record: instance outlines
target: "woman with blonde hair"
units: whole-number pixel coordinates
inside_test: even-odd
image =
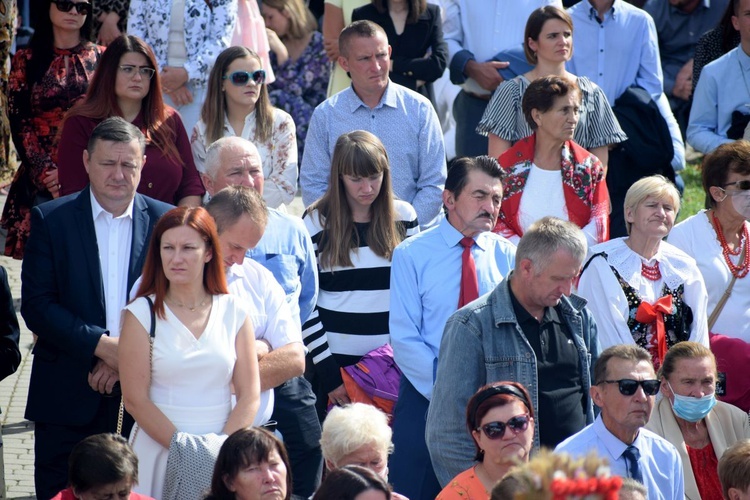
[[[389,342],[390,266],[394,248],[405,238],[419,231],[416,212],[410,204],[394,198],[388,156],[384,146],[377,137],[367,131],[355,131],[341,135],[335,144],[327,192],[307,209],[303,220],[316,250],[320,288],[316,309],[303,327],[303,337],[316,364],[314,387],[320,403],[325,404],[327,396],[333,404],[346,404],[350,401],[339,368],[355,364],[367,353]],[[330,349],[331,356],[323,355]]]
[[[680,197],[675,185],[661,175],[642,178],[631,186],[625,197],[624,210],[628,236],[590,247],[590,259],[584,267],[579,281],[578,294],[588,300],[588,306],[597,322],[602,349],[618,344],[637,344],[651,353],[655,369],[659,367],[668,349],[680,341],[692,340],[708,346],[706,287],[694,259],[679,249],[663,240],[670,232],[680,207]]]
[[[272,68],[276,76],[276,80],[269,84],[269,93],[272,104],[284,110],[293,117],[297,134],[298,158],[302,157],[304,143],[312,113],[317,105],[325,100],[330,71],[323,43],[323,36],[317,29],[317,22],[303,0],[263,0],[261,8],[266,24],[271,51],[270,58]]]
[[[237,136],[253,142],[260,154],[264,179],[263,197],[270,208],[281,208],[293,200],[297,187],[297,163],[298,157],[295,125],[291,116],[284,111],[272,106],[265,81],[266,73],[262,67],[260,57],[253,51],[245,47],[235,46],[225,50],[218,56],[209,76],[206,97],[201,110],[201,117],[193,130],[191,141],[196,166],[201,173],[205,173],[206,152],[211,144],[222,137]]]
[[[750,438],[750,427],[747,413],[732,405],[715,400],[718,377],[715,356],[708,347],[694,342],[681,342],[676,344],[667,352],[658,375],[661,380],[661,392],[663,397],[656,403],[646,428],[654,432],[674,445],[681,456],[684,474],[686,500],[722,499],[722,490],[717,470],[719,460],[730,446],[740,440]]]

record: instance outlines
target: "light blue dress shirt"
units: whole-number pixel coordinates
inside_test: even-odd
[[[317,265],[313,245],[302,219],[269,208],[267,225],[263,236],[257,246],[246,253],[246,257],[258,262],[272,273],[284,291],[293,315],[299,322],[299,326],[306,321],[315,307],[318,291]]]
[[[641,428],[633,444],[640,452],[639,464],[648,493],[648,500],[684,500],[684,477],[681,459],[675,447],[666,440],[645,428]],[[593,423],[556,446],[555,452],[565,452],[575,457],[585,456],[593,450],[601,457],[609,461],[612,473],[624,477],[629,477],[627,461],[622,455],[628,446],[617,438],[607,429],[600,414]]]
[[[567,10],[573,19],[575,29],[573,33],[574,53],[567,65],[569,71],[576,75],[585,76],[601,87],[611,105],[628,87],[635,85],[643,88],[655,97],[663,92],[663,78],[660,60],[657,32],[652,18],[644,11],[621,0],[615,0],[612,8],[604,15],[604,19],[600,24],[595,10],[587,0],[583,0]]]
[[[460,84],[468,91],[481,94],[490,94],[473,80],[465,76],[464,71],[466,63],[473,59],[479,62],[485,62],[492,59],[499,53],[510,49],[523,47],[524,29],[529,16],[535,9],[548,5],[553,5],[563,9],[562,0],[492,0],[488,1],[466,0],[443,0],[444,15],[443,34],[449,50],[451,81]]]
[[[300,184],[304,205],[308,206],[323,195],[328,185],[331,161],[336,142],[342,134],[357,130],[366,130],[377,136],[385,146],[389,158],[394,193],[398,198],[411,204],[416,211],[421,228],[433,225],[442,205],[442,193],[447,173],[443,137],[438,118],[430,101],[419,94],[390,81],[381,100],[375,108],[371,109],[358,97],[351,86],[329,98],[318,106],[313,113],[306,138],[300,177]]]
[[[621,0],[616,0],[600,24],[596,11],[588,0],[582,0],[568,10],[575,28],[573,32],[574,51],[571,59],[567,64],[567,69],[575,75],[588,77],[601,88],[612,106],[628,87],[635,86],[643,88],[652,96],[668,126],[672,140],[674,155],[671,164],[675,171],[683,170],[685,163],[684,144],[680,130],[663,89],[663,79],[656,28],[653,20],[648,13]]]
[[[463,247],[459,243],[464,236],[444,218],[437,226],[405,240],[394,251],[391,267],[391,306],[389,324],[394,356],[399,367],[418,392],[431,399],[440,344],[447,319],[458,309]],[[499,234],[484,232],[476,236],[471,252],[476,266],[480,296],[490,292],[510,273],[515,263],[515,246]]]
[[[695,149],[703,153],[709,153],[722,144],[733,141],[726,136],[731,123],[732,111],[738,110],[745,114],[750,114],[750,57],[744,51],[741,45],[704,67],[694,93],[687,134],[688,143]]]

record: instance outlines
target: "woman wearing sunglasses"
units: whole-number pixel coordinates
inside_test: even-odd
[[[706,346],[692,342],[680,342],[668,351],[664,359],[660,372],[662,398],[657,402],[646,427],[667,440],[676,447],[682,459],[686,500],[722,499],[722,490],[717,471],[718,461],[729,447],[736,442],[750,437],[750,427],[747,413],[734,406],[716,400],[717,367],[714,355]]]
[[[750,411],[750,373],[747,369],[750,358],[750,254],[749,225],[747,221],[750,217],[750,142],[740,140],[722,145],[704,157],[701,173],[708,208],[678,224],[669,237],[669,242],[689,254],[695,259],[705,281],[708,295],[709,328],[711,349],[715,353],[719,364],[718,370],[726,376],[726,390],[722,400],[735,405],[746,411]]]
[[[655,369],[659,368],[667,350],[680,341],[691,340],[708,346],[705,285],[694,259],[681,250],[662,240],[670,233],[680,206],[680,199],[676,187],[664,177],[657,175],[641,179],[632,185],[625,196],[624,211],[628,236],[593,246],[590,250],[591,257],[583,269],[577,293],[588,300],[588,306],[596,320],[602,350],[617,344],[636,344],[650,352]]]
[[[201,172],[205,172],[206,151],[211,144],[222,137],[238,136],[253,142],[260,154],[264,178],[263,197],[269,207],[280,208],[293,200],[297,186],[297,155],[296,130],[292,116],[271,105],[260,58],[257,53],[245,47],[235,46],[224,50],[218,57],[209,76],[207,95],[201,111],[201,119],[194,127],[191,139],[192,148],[197,168]]]
[[[467,406],[466,424],[476,447],[476,465],[456,476],[438,495],[437,500],[488,500],[494,485],[514,466],[528,461],[533,444],[535,427],[533,407],[529,393],[523,385],[516,382],[504,381],[487,385],[479,389],[470,399]]]
[[[60,193],[64,195],[82,190],[88,183],[88,176],[83,161],[83,153],[93,130],[103,120],[112,116],[119,116],[137,126],[147,138],[146,159],[138,188],[139,193],[171,204],[183,206],[199,206],[205,191],[194,163],[188,137],[179,114],[163,102],[160,79],[153,51],[143,40],[131,35],[123,35],[113,41],[102,56],[85,98],[68,113],[63,125],[58,151]]]
[[[91,43],[91,3],[83,1],[48,0],[38,2],[39,8],[33,10],[35,31],[28,48],[18,50],[12,62],[12,68],[8,82],[8,113],[13,141],[21,162],[13,181],[3,213],[2,225],[7,231],[4,254],[21,260],[30,228],[30,211],[33,206],[59,196],[59,186],[56,155],[58,130],[65,114],[86,91],[100,57],[104,49]]]

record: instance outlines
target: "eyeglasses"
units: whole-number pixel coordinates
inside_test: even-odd
[[[266,74],[265,70],[260,69],[252,72],[242,71],[237,71],[223,77],[224,80],[229,79],[234,86],[244,86],[251,80],[258,85],[262,85],[265,80]]]
[[[145,79],[151,79],[156,72],[154,68],[149,67],[145,66],[125,65],[120,65],[119,68],[126,76],[131,77],[135,76],[136,72]]]
[[[527,414],[526,414],[513,417],[506,422],[501,422],[497,421],[488,423],[476,429],[477,430],[481,429],[488,438],[492,440],[496,440],[502,438],[505,433],[506,427],[516,434],[527,430],[531,417]]]
[[[74,2],[67,0],[52,0],[58,10],[66,13],[71,11],[71,9],[75,8],[78,14],[84,15],[88,15],[91,9],[91,3],[87,2]]]
[[[746,191],[750,190],[750,180],[739,180],[741,181],[736,181],[724,184],[721,188],[725,188],[729,186],[737,186],[737,191],[730,191],[724,190],[725,192],[730,193],[740,191]]]
[[[643,388],[644,393],[649,396],[653,396],[657,394],[659,390],[660,384],[660,380],[641,380],[641,381],[630,379],[621,379],[619,380],[606,380],[601,383],[611,384],[617,383],[620,393],[625,396],[632,396],[636,391],[639,385]]]

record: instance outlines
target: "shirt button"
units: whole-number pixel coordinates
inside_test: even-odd
[[[148,183],[148,188],[152,188],[153,187],[153,183],[151,182]]]

